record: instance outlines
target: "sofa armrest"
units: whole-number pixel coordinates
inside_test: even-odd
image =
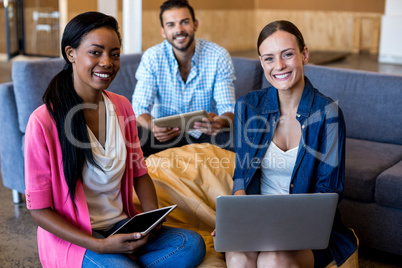
[[[1,173],[4,186],[17,191],[23,193],[25,189],[24,170],[24,161],[22,151],[22,140],[23,134],[19,130],[17,110],[12,81],[7,83],[0,84],[0,120],[1,124],[0,131],[0,149],[1,169]]]

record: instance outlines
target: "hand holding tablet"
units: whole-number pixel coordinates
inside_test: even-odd
[[[110,235],[122,233],[134,233],[136,232],[141,233],[142,236],[146,236],[150,231],[164,220],[168,214],[172,212],[177,206],[177,205],[170,206],[153,210],[137,214],[129,220],[122,226]]]
[[[163,127],[180,128],[180,129],[185,131],[194,129],[194,123],[197,122],[201,122],[202,118],[209,118],[208,113],[204,110],[198,110],[200,111],[196,111],[185,113],[154,119],[153,120],[154,125],[158,127]]]

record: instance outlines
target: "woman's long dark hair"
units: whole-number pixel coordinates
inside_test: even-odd
[[[65,179],[69,189],[69,194],[75,206],[75,193],[77,181],[82,179],[82,174],[85,163],[88,161],[92,164],[97,165],[92,154],[91,148],[85,148],[78,143],[89,144],[89,137],[83,110],[79,109],[71,116],[67,117],[70,110],[83,103],[83,100],[79,97],[74,88],[72,75],[73,69],[64,49],[69,46],[75,49],[79,47],[84,37],[93,30],[104,27],[108,27],[116,32],[121,44],[121,39],[116,19],[99,12],[87,12],[76,16],[66,25],[61,42],[61,51],[66,64],[62,71],[57,74],[51,81],[43,97],[43,100],[48,110],[51,114],[55,122],[62,151],[63,168]],[[69,132],[65,131],[65,124],[70,124]]]

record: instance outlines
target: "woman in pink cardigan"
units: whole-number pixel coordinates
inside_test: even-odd
[[[116,19],[98,12],[87,12],[77,16],[68,23],[64,31],[62,41],[62,53],[66,63],[64,69],[54,77],[43,96],[44,104],[34,111],[29,120],[26,132],[25,153],[26,194],[27,206],[38,226],[38,244],[41,263],[45,267],[169,267],[194,267],[201,263],[205,253],[205,244],[200,235],[189,230],[160,226],[144,237],[139,233],[109,235],[136,213],[132,200],[134,188],[144,211],[158,208],[156,191],[147,170],[139,143],[135,118],[131,105],[127,99],[121,96],[105,91],[116,76],[120,66],[120,54],[121,40]]]

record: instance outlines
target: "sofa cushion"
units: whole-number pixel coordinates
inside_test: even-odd
[[[376,185],[376,179],[382,172],[393,166],[402,160],[402,146],[390,144],[374,142],[348,138],[346,140],[346,158],[344,196],[347,198],[353,199],[364,202],[375,202],[374,196]]]
[[[402,161],[381,173],[378,177],[376,181],[375,194],[375,199],[379,204],[395,208],[402,209],[402,200],[401,196],[402,190]]]
[[[373,72],[352,70],[310,65],[305,65],[305,74],[316,88],[325,95],[337,101],[344,114],[347,130],[347,137],[402,145],[402,122],[401,118],[402,110],[402,76],[388,75]]]
[[[236,80],[234,81],[236,101],[240,97],[252,90],[257,90],[261,88],[261,83],[262,69],[259,61],[252,59],[245,58],[239,57],[233,57],[232,59],[235,71]]]
[[[365,247],[370,247],[396,254],[402,255],[402,233],[401,228],[402,210],[383,206],[377,203],[368,203],[345,199],[343,199],[339,206],[342,216],[343,223],[348,227],[353,229],[355,231],[361,245]],[[383,266],[362,266],[359,267],[385,267]],[[399,266],[390,266],[393,267],[401,267]]]
[[[63,59],[56,59],[40,60],[20,61],[14,62],[12,66],[12,77],[17,108],[19,128],[22,133],[25,133],[26,126],[28,122],[29,117],[34,110],[42,104],[43,104],[42,97],[47,88],[47,87],[51,80],[57,73],[61,71],[65,63]]]

